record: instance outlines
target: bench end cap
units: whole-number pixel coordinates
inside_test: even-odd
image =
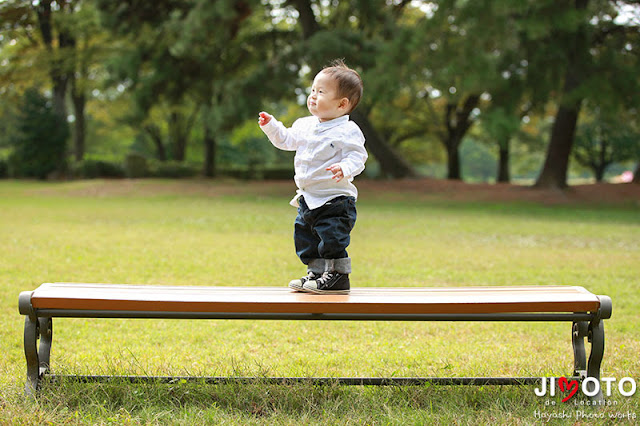
[[[600,306],[599,310],[601,319],[607,319],[611,318],[612,312],[612,299],[608,296],[603,295],[599,295],[597,296],[600,302]]]
[[[30,315],[34,312],[31,304],[31,297],[34,291],[22,291],[19,296],[19,311],[21,315]]]

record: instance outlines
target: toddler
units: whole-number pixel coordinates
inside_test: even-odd
[[[365,146],[365,139],[359,127],[349,119],[349,113],[359,104],[363,91],[363,83],[358,73],[348,67],[341,61],[335,61],[315,76],[307,102],[307,106],[311,116],[297,119],[289,129],[265,111],[259,114],[259,125],[274,146],[283,150],[295,151],[295,182],[298,188],[296,195],[290,203],[298,209],[294,230],[295,251],[307,268],[307,276],[290,281],[289,287],[297,291],[327,294],[347,294],[350,290],[351,260],[346,250],[350,242],[350,233],[356,223],[356,208],[357,190],[353,183],[353,178],[364,170],[368,156]]]

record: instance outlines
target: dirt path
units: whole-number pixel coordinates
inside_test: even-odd
[[[594,184],[573,186],[565,190],[542,190],[524,186],[507,184],[470,184],[461,182],[435,179],[385,180],[363,180],[357,180],[357,186],[362,197],[371,198],[382,196],[393,199],[441,200],[459,202],[508,202],[515,201],[549,205],[564,204],[621,204],[640,207],[640,185],[628,183],[624,184]],[[151,179],[135,180],[123,179],[121,180],[94,180],[62,182],[43,189],[40,188],[33,193],[44,195],[60,195],[86,197],[150,196],[175,194],[205,196],[222,196],[245,195],[290,197],[296,191],[293,181],[260,181],[250,182],[230,180],[157,180]]]
[[[640,207],[640,184],[596,184],[572,186],[564,190],[553,189],[549,190],[536,189],[526,186],[506,184],[471,184],[454,181],[430,179],[419,179],[417,180],[378,181],[364,181],[358,183],[359,190],[367,192],[404,193],[413,194],[419,198],[444,199],[454,201],[469,201],[500,202],[521,201],[545,204],[628,204]]]

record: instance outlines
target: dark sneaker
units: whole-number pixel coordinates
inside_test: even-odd
[[[349,274],[342,274],[335,272],[325,272],[321,277],[315,280],[306,281],[303,285],[302,291],[320,294],[348,294],[350,290]]]
[[[289,288],[290,288],[296,291],[304,291],[303,288],[304,283],[308,282],[309,281],[315,280],[321,277],[322,276],[311,271],[309,271],[307,276],[303,277],[302,278],[293,280],[288,284]]]

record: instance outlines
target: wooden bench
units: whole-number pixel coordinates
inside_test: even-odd
[[[50,356],[52,340],[52,321],[53,317],[104,318],[234,319],[276,320],[332,320],[451,321],[568,321],[572,323],[572,342],[574,354],[574,371],[570,379],[600,378],[600,367],[604,352],[604,335],[603,320],[611,317],[612,303],[608,296],[597,296],[580,287],[572,286],[469,287],[463,288],[354,288],[349,295],[318,295],[292,292],[284,287],[205,287],[56,283],[46,283],[33,291],[21,292],[19,299],[19,312],[25,316],[24,345],[27,364],[26,394],[34,395],[43,377],[50,376]],[[311,381],[315,383],[330,382],[361,385],[388,384],[538,384],[541,378],[410,378],[270,378],[275,382]],[[251,378],[231,378],[211,377],[202,379],[214,383],[230,380],[251,380]],[[590,357],[587,364],[584,341],[586,336],[591,343]],[[106,376],[72,376],[87,380],[103,380]],[[152,378],[132,376],[128,380],[139,381]],[[593,399],[602,399],[601,392]]]

